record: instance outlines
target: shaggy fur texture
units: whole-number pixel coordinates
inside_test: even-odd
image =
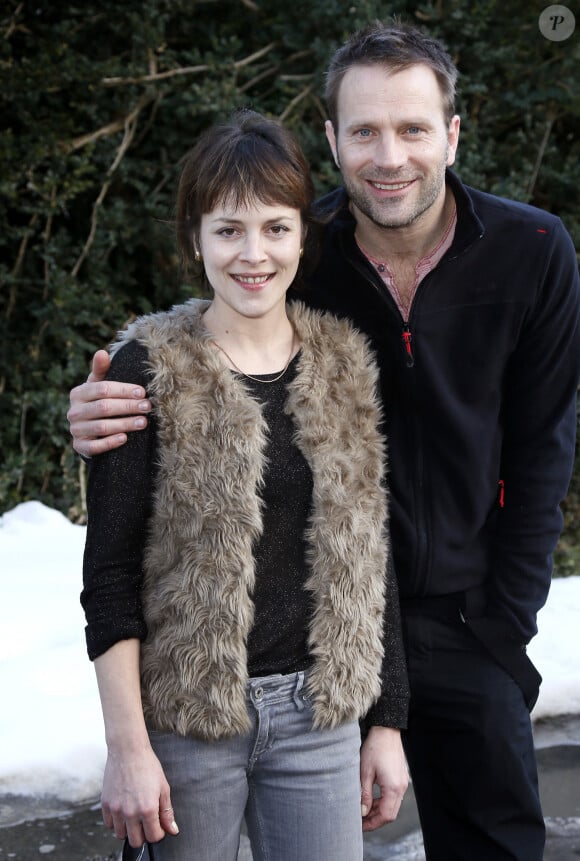
[[[121,339],[136,338],[148,348],[153,381],[150,389],[158,416],[160,465],[145,565],[143,600],[148,636],[142,647],[142,687],[145,716],[152,727],[212,740],[245,732],[249,727],[245,698],[247,675],[246,639],[253,623],[254,545],[262,530],[260,486],[264,471],[267,428],[258,403],[250,396],[241,378],[231,373],[208,342],[202,315],[208,303],[193,299],[184,305],[136,320]],[[315,602],[309,640],[314,663],[308,680],[318,728],[362,717],[379,695],[387,547],[384,440],[378,429],[380,413],[376,395],[377,373],[365,340],[347,322],[314,312],[297,303],[288,309],[301,345],[296,378],[290,385],[286,410],[296,419],[297,444],[311,467],[314,485],[312,513],[307,534],[309,574],[307,586]]]

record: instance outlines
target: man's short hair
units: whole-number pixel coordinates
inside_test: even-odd
[[[338,131],[338,98],[341,83],[347,71],[352,67],[378,65],[391,72],[397,72],[422,63],[431,68],[437,79],[442,95],[445,120],[448,124],[455,113],[455,100],[458,71],[449,53],[441,42],[418,29],[401,23],[386,24],[378,21],[355,33],[333,56],[326,74],[325,96],[330,119],[336,132]]]

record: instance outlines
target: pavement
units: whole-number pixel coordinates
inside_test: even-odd
[[[90,803],[71,808],[55,799],[34,799],[0,795],[0,861],[119,861],[120,844],[103,825],[98,803]],[[544,861],[578,861],[580,857],[580,716],[566,716],[536,724],[534,731],[539,771],[540,790],[547,828],[547,841]],[[364,861],[425,861],[413,792],[410,786],[396,822],[365,837]],[[238,861],[252,861],[248,840],[243,834]]]

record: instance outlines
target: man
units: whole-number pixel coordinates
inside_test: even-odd
[[[539,677],[525,655],[525,645],[536,632],[536,613],[546,600],[551,578],[551,556],[562,526],[559,504],[566,493],[574,459],[575,401],[580,362],[580,288],[574,248],[558,217],[465,187],[451,171],[461,126],[453,108],[457,70],[440,43],[409,27],[376,25],[354,35],[332,60],[327,77],[328,140],[345,185],[319,202],[327,225],[320,264],[300,298],[311,304],[351,318],[370,338],[378,355],[390,453],[391,532],[401,599],[411,690],[409,723],[404,739],[429,861],[542,861],[544,837],[529,712],[537,696]],[[91,381],[72,391],[69,415],[77,452],[91,456],[121,444],[145,419],[131,414],[150,409],[142,390],[133,394],[131,386],[100,382],[109,362],[102,352],[95,359]]]

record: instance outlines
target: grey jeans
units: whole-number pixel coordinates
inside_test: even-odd
[[[245,819],[255,861],[362,861],[363,847],[360,802],[360,735],[358,722],[347,723],[331,730],[312,730],[312,709],[304,690],[304,672],[251,679],[248,688],[248,710],[252,723],[252,730],[246,735],[217,742],[208,742],[152,731],[149,736],[170,784],[172,803],[180,832],[177,837],[168,836],[155,846],[155,858],[161,861],[237,861],[241,824]]]

